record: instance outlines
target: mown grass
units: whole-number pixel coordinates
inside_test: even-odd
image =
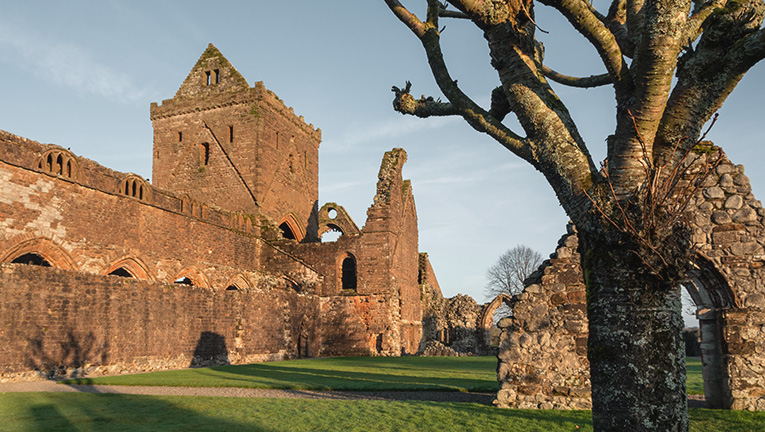
[[[495,392],[499,389],[496,377],[497,357],[347,357],[342,358],[308,359],[172,371],[153,372],[140,374],[66,380],[66,384],[138,385],[158,386],[267,388],[286,389],[364,391],[421,390]]]
[[[313,400],[301,399],[258,399],[227,397],[154,396],[76,393],[15,393],[0,395],[0,431],[208,431],[229,430],[302,432],[307,431],[406,431],[429,432],[462,431],[506,431],[510,430],[550,432],[592,431],[590,411],[512,410],[471,403]],[[763,431],[765,427],[765,413],[691,409],[691,431]]]
[[[686,357],[686,385],[688,394],[704,394],[703,386],[702,365],[700,357]]]
[[[140,374],[64,380],[65,384],[136,385],[158,386],[267,388],[317,390],[376,391],[403,390],[428,390],[494,392],[498,390],[495,371],[497,361],[494,356],[481,357],[357,357],[295,360],[287,361],[158,372]],[[703,394],[703,380],[701,370],[701,360],[697,357],[688,357],[687,362],[687,393],[692,394]]]

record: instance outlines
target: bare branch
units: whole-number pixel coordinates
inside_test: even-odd
[[[612,79],[618,99],[625,98],[631,91],[633,87],[631,74],[622,54],[621,49],[616,39],[601,20],[599,16],[595,15],[587,3],[580,0],[540,0],[543,4],[553,7],[563,14],[577,31],[579,32],[594,46]]]
[[[614,36],[624,56],[629,58],[633,58],[635,49],[635,45],[631,37],[626,24],[627,20],[627,0],[614,0],[610,8],[607,16],[605,22],[611,32]]]
[[[411,82],[407,81],[404,90],[393,85],[392,90],[396,95],[393,102],[394,110],[403,114],[414,115],[418,117],[425,118],[435,116],[445,116],[460,115],[460,113],[453,104],[440,102],[431,97],[422,96],[420,99],[416,99],[410,94]]]
[[[548,67],[543,65],[543,72],[546,77],[557,83],[568,86],[582,88],[589,88],[613,84],[613,82],[610,75],[606,74],[594,75],[586,77],[574,77],[561,74]]]
[[[494,88],[491,95],[491,107],[489,113],[490,115],[499,121],[502,121],[512,110],[509,103],[506,95],[502,86]]]
[[[427,26],[397,0],[385,0],[386,3],[397,18],[408,27],[416,36],[421,37],[426,33]]]
[[[447,105],[425,99],[422,104],[413,104],[414,111],[424,115],[431,109],[431,115],[450,115],[457,114],[461,116],[475,129],[491,136],[509,150],[526,160],[531,160],[531,150],[527,147],[530,143],[512,131],[478,105],[459,88],[456,81],[450,75],[444,60],[440,45],[440,37],[438,33],[437,11],[440,7],[440,2],[436,0],[428,0],[428,21],[423,23],[407,10],[396,0],[385,0],[387,4],[400,20],[406,24],[420,40],[426,52],[431,70],[440,89],[451,103]],[[400,99],[403,105],[411,105],[411,100],[403,95],[399,97],[397,92],[396,99]],[[411,26],[413,19],[418,20]]]
[[[701,35],[702,29],[702,25],[707,18],[713,13],[715,9],[719,8],[724,6],[727,0],[711,0],[705,4],[687,20],[684,37],[686,40],[686,44],[690,45],[690,43],[694,41]]]

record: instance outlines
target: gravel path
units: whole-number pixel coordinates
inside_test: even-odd
[[[471,402],[490,405],[495,395],[491,393],[486,393],[427,391],[362,392],[264,389],[253,389],[226,387],[187,387],[141,386],[70,385],[57,384],[53,381],[36,381],[30,382],[0,383],[0,393],[19,392],[69,392],[153,395],[212,396],[233,397],[290,398],[349,400],[407,400],[449,402]]]
[[[427,391],[362,392],[264,389],[252,389],[228,387],[178,387],[156,386],[116,386],[94,385],[68,385],[58,384],[52,381],[0,383],[0,393],[21,392],[74,392],[112,394],[161,395],[203,396],[270,398],[294,398],[348,400],[393,400],[397,401],[408,400],[444,402],[470,402],[491,405],[495,395],[490,393]],[[709,408],[702,395],[688,395],[688,404],[690,408]]]

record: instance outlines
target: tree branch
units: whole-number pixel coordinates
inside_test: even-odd
[[[686,44],[689,45],[701,35],[703,22],[717,9],[723,7],[728,0],[710,0],[688,18],[684,32],[684,39],[686,39]]]
[[[613,84],[610,74],[593,75],[586,77],[574,77],[561,74],[548,67],[543,65],[543,72],[545,76],[553,81],[563,85],[580,88],[589,88]]]
[[[438,86],[450,102],[450,106],[426,99],[420,105],[416,101],[413,105],[414,111],[424,115],[429,110],[440,115],[460,114],[474,129],[488,134],[508,149],[525,160],[532,160],[529,142],[513,132],[483,109],[465,94],[458,86],[455,80],[451,78],[444,60],[440,45],[440,37],[438,33],[438,11],[441,3],[437,0],[428,0],[428,21],[424,24],[396,0],[385,0],[388,5],[397,17],[412,30],[415,35],[419,38],[425,49],[430,67]],[[408,108],[414,98],[409,95],[411,101],[403,95],[406,87],[401,95],[397,93],[396,100],[400,100],[403,104],[402,108]]]
[[[662,121],[657,139],[661,152],[657,151],[657,156],[662,158],[675,157],[694,143],[703,126],[720,107],[747,71],[758,62],[765,58],[765,30],[760,28],[763,21],[763,4],[757,0],[738,3],[734,7],[710,17],[704,25],[705,29],[695,51],[688,51],[679,60],[677,74],[677,83],[668,102],[666,113]],[[682,142],[681,146],[672,153],[672,147],[674,142]]]
[[[453,104],[440,102],[435,100],[431,97],[422,96],[420,99],[416,99],[410,94],[411,82],[407,81],[404,90],[393,85],[392,90],[395,94],[393,104],[394,110],[403,114],[408,114],[423,118],[435,116],[445,116],[460,115],[459,111]]]
[[[609,9],[608,15],[606,16],[605,23],[615,38],[621,50],[623,55],[629,58],[633,58],[635,49],[635,45],[631,37],[626,24],[627,20],[627,0],[614,0]]]
[[[612,79],[618,100],[624,99],[631,93],[633,86],[629,68],[624,59],[619,45],[615,37],[600,19],[595,15],[586,2],[579,0],[540,0],[543,4],[553,7],[563,14],[575,29],[580,33],[594,46]]]

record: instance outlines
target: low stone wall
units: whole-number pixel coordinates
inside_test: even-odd
[[[164,284],[114,276],[102,276],[64,270],[19,264],[0,264],[0,381],[134,372],[228,363],[242,363],[289,358],[298,356],[298,340],[302,330],[306,353],[315,355],[320,351],[319,326],[303,323],[306,317],[318,316],[318,298],[299,294],[289,290],[215,290],[175,284]]]

